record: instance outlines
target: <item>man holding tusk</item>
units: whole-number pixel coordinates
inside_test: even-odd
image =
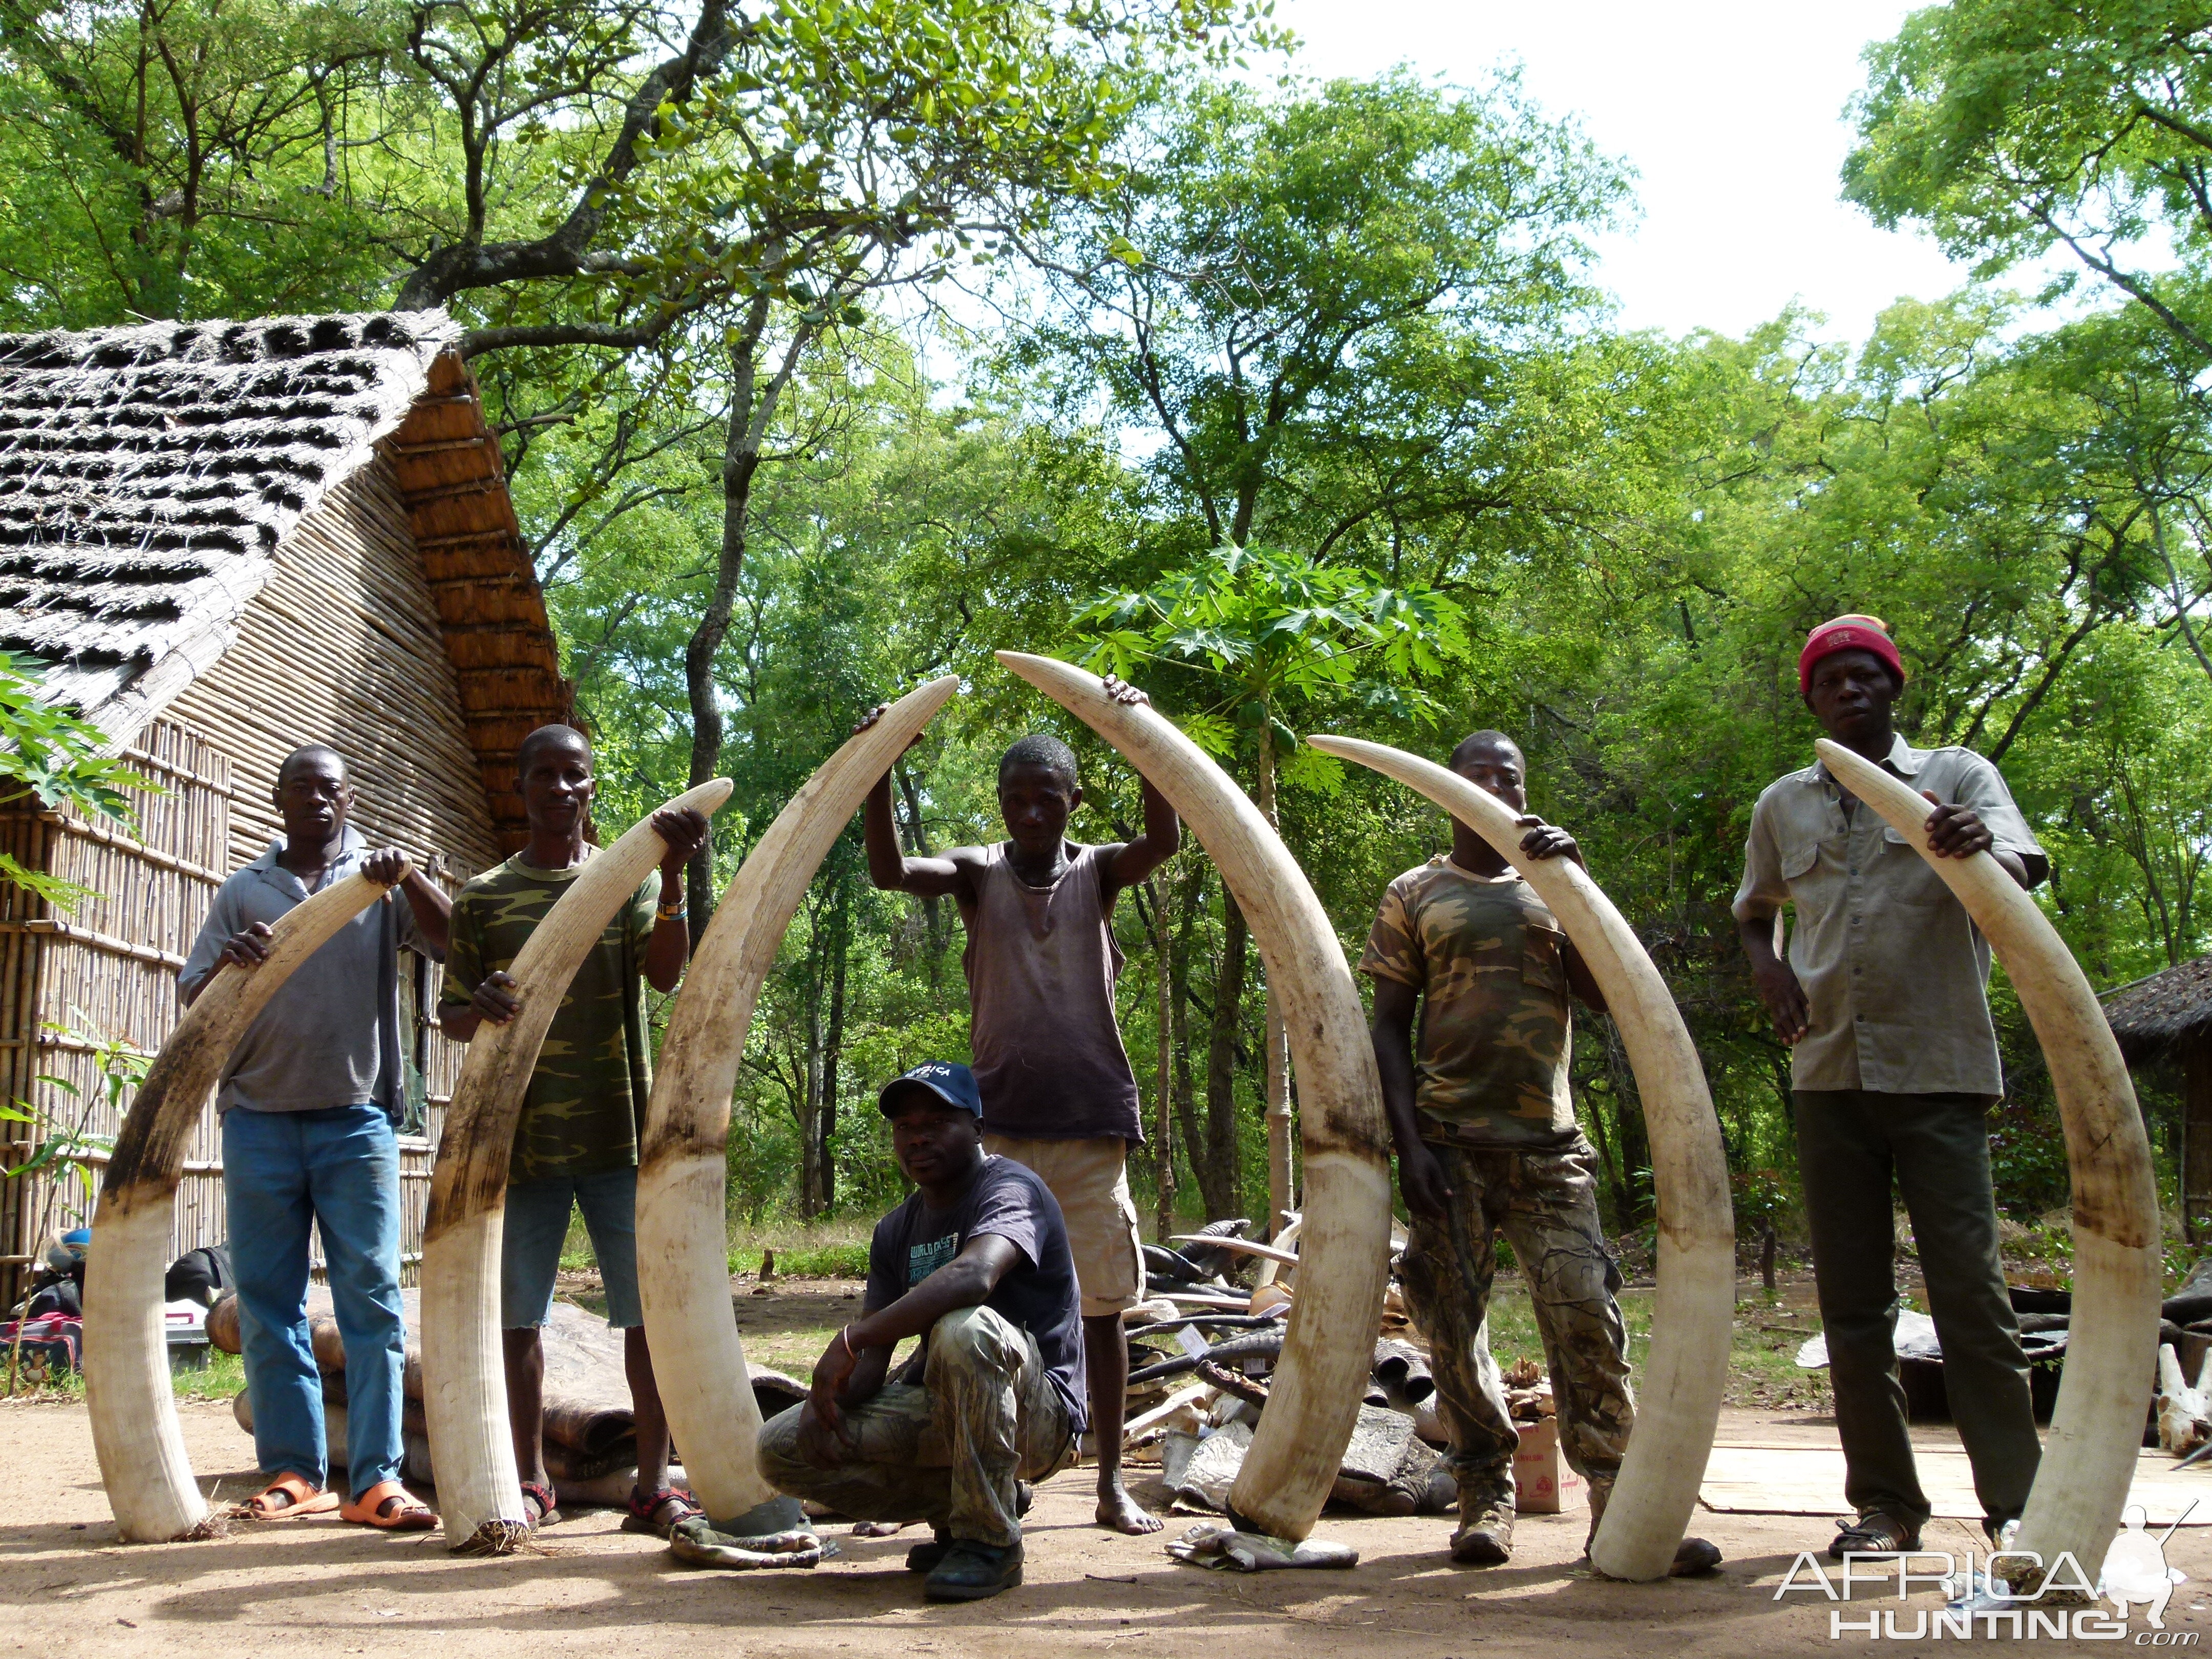
[[[930,1601],[981,1600],[1022,1583],[1024,1483],[1042,1480],[1074,1461],[1084,1419],[1086,1339],[1068,1232],[1049,1188],[1024,1164],[986,1152],[979,1083],[967,1066],[931,1060],[892,1080],[878,1097],[899,1164],[917,1190],[874,1230],[863,1316],[833,1337],[814,1370],[808,1400],[767,1423],[757,1443],[762,1475],[780,1491],[864,1521],[932,1523],[935,1540],[908,1551],[907,1569],[927,1574],[924,1592]],[[895,1381],[888,1374],[895,1346],[912,1336],[921,1345]]]
[[[690,955],[683,870],[706,837],[706,817],[694,810],[661,810],[652,820],[666,848],[661,865],[615,917],[571,981],[541,1048],[516,1130],[505,1206],[501,1272],[503,1347],[510,1420],[525,1502],[533,1528],[559,1520],[543,1456],[543,1340],[572,1210],[581,1209],[602,1279],[609,1325],[624,1329],[626,1371],[633,1398],[639,1474],[623,1529],[665,1537],[672,1525],[700,1512],[689,1495],[669,1487],[670,1438],[647,1342],[637,1282],[635,1231],[637,1141],[652,1084],[641,981],[665,994],[676,989]],[[508,967],[594,851],[583,834],[595,788],[592,750],[581,732],[560,725],[538,727],[522,741],[516,763],[531,837],[521,853],[466,884],[455,906],[440,1009],[441,1027],[453,1041],[469,1042],[484,1020],[504,1025],[520,1010]]]
[[[1413,1319],[1431,1339],[1436,1396],[1460,1504],[1450,1555],[1463,1565],[1497,1565],[1510,1560],[1516,1501],[1512,1462],[1520,1443],[1486,1338],[1498,1232],[1503,1231],[1527,1279],[1551,1374],[1564,1454],[1589,1483],[1593,1539],[1617,1477],[1635,1418],[1616,1266],[1597,1212],[1595,1153],[1579,1131],[1570,1096],[1571,994],[1600,1012],[1605,1001],[1582,957],[1536,894],[1482,836],[1455,821],[1452,852],[1396,878],[1387,889],[1359,967],[1374,980],[1373,1042],[1412,1225],[1401,1277]],[[1526,811],[1525,761],[1517,745],[1501,732],[1474,732],[1453,751],[1451,769],[1519,812],[1525,856],[1583,860],[1574,837]],[[1705,1540],[1685,1538],[1670,1570],[1676,1576],[1711,1571],[1721,1553]]]
[[[369,905],[299,966],[240,1037],[218,1085],[228,1221],[258,1467],[272,1480],[245,1505],[254,1518],[273,1520],[338,1510],[345,1520],[386,1529],[418,1530],[434,1525],[434,1515],[401,1485],[404,1336],[399,1284],[402,1211],[396,1128],[404,1112],[398,951],[404,946],[436,961],[448,945],[447,896],[396,848],[374,851],[349,820],[355,799],[343,760],[328,746],[307,744],[283,762],[270,797],[285,830],[260,857],[222,884],[178,980],[189,1006],[226,963],[252,970],[266,958],[273,922],[319,890],[358,872],[404,893]],[[328,1469],[322,1388],[306,1313],[311,1224],[319,1227],[335,1318],[346,1350],[348,1502],[323,1489]]]
[[[1127,1147],[1143,1139],[1139,1094],[1115,1018],[1114,988],[1123,958],[1110,921],[1118,894],[1141,881],[1180,848],[1181,827],[1174,809],[1148,781],[1140,780],[1145,833],[1127,843],[1084,847],[1065,839],[1069,819],[1084,799],[1073,751],[1057,738],[1039,734],[1018,740],[999,763],[998,798],[1009,839],[998,846],[956,848],[941,856],[903,857],[893,819],[889,773],[869,794],[864,817],[871,878],[879,890],[956,897],[968,935],[963,965],[971,994],[971,1044],[988,1152],[1018,1161],[1041,1177],[1060,1207],[1081,1272],[1083,1324],[1090,1382],[1090,1421],[1098,1462],[1097,1524],[1127,1534],[1157,1532],[1162,1523],[1136,1504],[1125,1490],[1120,1462],[1128,1362],[1122,1316],[1144,1298],[1142,1255],[1126,1173]],[[1106,691],[1124,704],[1146,702],[1144,692],[1109,677]],[[884,712],[878,708],[854,728],[864,731]]]
[[[1917,1479],[1894,1351],[1893,1178],[1911,1218],[1953,1408],[1991,1537],[2022,1511],[2040,1459],[2026,1361],[2002,1270],[1985,1115],[2003,1091],[1998,1052],[1985,994],[1990,951],[1965,910],[1917,850],[1816,763],[1769,785],[1755,805],[1735,914],[1759,994],[1792,1057],[1794,1114],[1818,1292],[1854,1521],[1839,1530],[1829,1554],[1915,1550],[1931,1509]],[[1986,851],[2027,890],[2048,876],[2048,864],[1994,765],[1963,748],[1914,749],[1894,732],[1892,708],[1906,683],[1899,651],[1879,618],[1847,614],[1812,630],[1799,659],[1801,696],[1827,737],[1912,784],[1933,805],[1925,829],[1937,856],[1966,858]],[[1787,963],[1774,951],[1775,921],[1785,901],[1797,910]]]

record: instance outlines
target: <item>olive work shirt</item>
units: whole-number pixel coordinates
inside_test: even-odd
[[[1809,1002],[1808,1030],[1791,1053],[1795,1090],[2002,1095],[2002,1074],[1985,990],[1990,966],[1990,945],[1929,863],[1874,810],[1847,797],[1821,763],[1770,784],[1755,805],[1734,916],[1741,923],[1772,916],[1786,901],[1797,910],[1787,957]],[[1884,767],[1916,790],[1973,810],[1991,834],[1994,849],[2038,859],[2043,854],[1994,764],[1963,748],[1916,749],[1896,738]]]

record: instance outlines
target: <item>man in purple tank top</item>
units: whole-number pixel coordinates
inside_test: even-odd
[[[998,797],[1009,839],[997,845],[955,848],[940,856],[904,857],[898,845],[887,772],[866,799],[865,825],[871,878],[878,889],[956,899],[968,933],[963,966],[970,988],[972,1067],[981,1097],[986,1151],[1024,1164],[1045,1182],[1063,1212],[1079,1281],[1092,1429],[1098,1462],[1098,1524],[1127,1534],[1154,1533],[1162,1523],[1129,1498],[1121,1474],[1121,1445],[1128,1365],[1122,1315],[1144,1297],[1143,1265],[1125,1168],[1127,1146],[1143,1139],[1139,1091],[1115,1018],[1114,987],[1123,960],[1110,923],[1115,900],[1178,850],[1182,830],[1175,811],[1148,781],[1142,782],[1145,833],[1129,842],[1085,847],[1066,840],[1067,821],[1084,799],[1072,750],[1057,738],[1035,734],[1013,744],[1000,762]],[[1146,702],[1144,693],[1109,678],[1107,690],[1122,702]]]

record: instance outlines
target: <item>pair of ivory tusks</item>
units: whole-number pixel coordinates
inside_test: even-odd
[[[500,1285],[504,1198],[517,1120],[546,1033],[571,980],[617,912],[628,902],[667,850],[649,815],[587,862],[529,937],[509,969],[520,1010],[504,1025],[483,1022],[468,1048],[447,1115],[428,1206],[421,1275],[424,1402],[442,1522],[448,1544],[464,1551],[504,1553],[529,1534],[508,1419],[501,1331]],[[669,801],[663,810],[713,813],[730,796],[732,781],[716,778]]]
[[[694,1494],[717,1523],[735,1522],[776,1496],[759,1472],[756,1451],[761,1421],[731,1307],[726,1233],[727,1144],[732,1099],[759,990],[816,870],[872,787],[957,687],[958,676],[943,676],[894,702],[872,726],[849,738],[792,799],[752,850],[716,908],[671,1014],[641,1140],[636,1225],[640,1289],[657,1380],[673,1441],[681,1447]]]
[[[238,1040],[297,967],[389,889],[357,872],[310,896],[271,925],[265,960],[251,969],[227,963],[217,969],[166,1041],[136,1091],[106,1169],[87,1259],[82,1339],[88,1407],[101,1477],[124,1540],[168,1542],[194,1534],[209,1517],[185,1449],[171,1389],[162,1286],[170,1256],[174,1197],[188,1141]]]
[[[1312,746],[1381,771],[1439,805],[1511,862],[1559,920],[1599,984],[1633,1068],[1649,1133],[1659,1221],[1656,1299],[1643,1399],[1616,1486],[1589,1550],[1594,1565],[1611,1577],[1647,1581],[1666,1576],[1696,1504],[1724,1391],[1735,1297],[1735,1233],[1724,1149],[1699,1060],[1671,994],[1633,932],[1589,875],[1571,860],[1533,860],[1522,854],[1516,814],[1487,792],[1444,768],[1387,746],[1343,738],[1315,735]]]
[[[2160,1216],[2148,1139],[2128,1073],[2104,1014],[2078,964],[2035,902],[1990,855],[1934,856],[1924,830],[1929,804],[1908,786],[1850,750],[1823,739],[1814,746],[1832,775],[1925,856],[1991,944],[2037,1033],[2059,1104],[2072,1184],[2075,1287],[2071,1332],[2053,1419],[2014,1547],[2051,1562],[2066,1550],[2084,1564],[2100,1560],[2117,1529],[2134,1470],[2152,1388],[2161,1287]]]
[[[999,660],[1092,726],[1172,804],[1208,854],[1249,924],[1285,1023],[1298,1079],[1305,1178],[1297,1290],[1269,1401],[1229,1500],[1236,1514],[1262,1532],[1297,1541],[1308,1536],[1336,1480],[1365,1389],[1387,1279],[1390,1215],[1389,1138],[1364,1012],[1334,929],[1302,870],[1245,793],[1167,720],[1146,704],[1123,704],[1105,693],[1097,677],[1054,659],[1000,651]]]

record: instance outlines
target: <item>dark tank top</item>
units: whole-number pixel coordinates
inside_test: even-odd
[[[1124,961],[1102,902],[1102,848],[1068,844],[1068,866],[1049,887],[1031,887],[1013,873],[1004,843],[990,847],[974,903],[961,906],[969,939],[963,961],[970,991],[972,1067],[979,1086],[987,1133],[1034,1139],[1143,1138],[1139,1092],[1115,1018],[1114,987]]]

